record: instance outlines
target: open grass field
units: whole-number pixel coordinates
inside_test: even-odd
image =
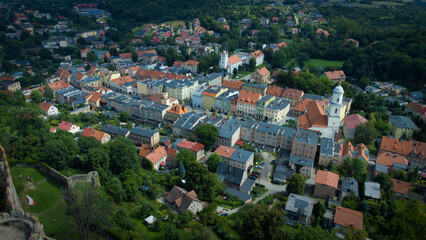
[[[402,3],[387,1],[374,1],[369,4],[353,3],[352,2],[353,7],[370,8],[378,8],[382,6],[390,7],[394,7],[402,5]]]
[[[343,61],[333,61],[321,59],[311,59],[305,64],[310,65],[311,65],[315,67],[336,67],[341,68],[343,64]]]
[[[44,226],[44,230],[47,236],[51,236],[57,239],[81,239],[76,229],[74,218],[70,215],[66,215],[67,205],[64,199],[65,189],[51,179],[45,174],[33,168],[15,167],[11,169],[12,178],[21,201],[23,209],[27,212],[36,213]],[[25,196],[28,195],[35,200],[36,205],[29,206]],[[34,182],[27,181],[27,176],[32,177]],[[57,219],[55,224],[52,219]],[[22,180],[18,177],[22,174]]]

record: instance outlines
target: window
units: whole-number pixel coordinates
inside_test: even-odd
[[[335,112],[336,114],[338,110],[338,109],[336,107]]]
[[[337,98],[337,102],[339,102],[339,98]]]

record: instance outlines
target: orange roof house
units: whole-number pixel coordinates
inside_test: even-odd
[[[239,56],[235,54],[228,58],[228,63],[231,65],[233,65],[242,61],[240,57]]]
[[[406,182],[395,179],[392,179],[393,182],[392,191],[396,193],[397,196],[401,196],[408,197],[409,192],[411,185],[411,183],[410,182]]]
[[[362,143],[357,144],[355,147],[348,141],[347,143],[343,145],[341,154],[343,158],[350,158],[352,159],[359,158],[366,161],[368,164],[369,158],[369,151],[366,145]]]
[[[222,87],[230,89],[241,90],[244,83],[240,81],[233,81],[227,80],[223,80],[222,83]]]
[[[237,149],[229,147],[222,145],[218,147],[215,152],[216,153],[220,156],[224,158],[230,158],[232,155],[236,150]]]
[[[392,167],[394,163],[400,164],[401,165],[408,166],[408,161],[404,156],[388,152],[380,152],[377,157],[376,164],[379,164],[388,167]]]
[[[239,103],[252,105],[256,105],[257,101],[261,98],[261,94],[253,91],[243,90],[241,90],[237,101]]]
[[[158,169],[161,164],[162,166],[165,165],[166,157],[167,156],[166,149],[163,147],[165,146],[159,146],[153,151],[147,155],[146,159],[152,162],[153,165],[155,170],[159,170]]]
[[[420,166],[424,166],[424,162],[426,159],[426,143],[410,140],[412,141],[405,141],[384,136],[383,135],[379,153],[386,151],[402,155],[408,159],[411,165],[417,166],[420,161]]]
[[[332,71],[326,72],[324,73],[326,77],[335,82],[340,81],[345,81],[346,77],[345,73],[341,70],[339,71]]]
[[[142,144],[142,145],[138,154],[140,156],[144,158],[145,158],[149,155],[148,154],[152,152],[152,147],[146,144]]]
[[[168,112],[179,115],[179,116],[183,114],[188,112],[189,111],[185,106],[181,105],[175,105],[171,107],[168,111]]]
[[[335,196],[335,191],[337,190],[339,179],[339,175],[332,172],[320,170],[318,170],[316,176],[315,181],[315,185],[314,196],[322,197],[327,199]]]
[[[198,66],[199,64],[199,62],[194,60],[189,60],[183,63],[189,66]]]
[[[306,107],[306,113],[298,117],[298,124],[299,128],[308,129],[312,127],[324,127],[324,128],[328,126],[328,117],[320,106],[316,101],[309,103]]]
[[[264,76],[270,75],[270,74],[269,70],[265,67],[263,67],[259,69],[258,68],[257,72],[259,75]]]
[[[260,50],[256,50],[258,51],[255,51],[251,53],[250,53],[253,57],[258,58],[265,55],[264,54],[261,50]]]
[[[284,88],[276,86],[269,86],[267,91],[267,95],[272,95],[277,97],[281,97],[283,93],[284,89]]]
[[[108,134],[104,132],[96,130],[92,128],[88,127],[86,127],[83,132],[82,135],[84,137],[93,137],[102,143],[104,143],[108,142],[111,138],[112,137]]]
[[[363,216],[362,212],[357,211],[342,207],[338,206],[336,209],[334,220],[334,223],[341,226],[352,227],[359,230],[363,229]]]
[[[176,167],[177,163],[176,165],[175,157],[177,153],[177,150],[173,148],[167,148],[166,151],[167,155],[166,160],[166,165],[169,167]]]

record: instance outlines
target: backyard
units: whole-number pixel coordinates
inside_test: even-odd
[[[46,236],[50,236],[56,239],[79,239],[80,237],[76,229],[74,218],[70,215],[66,215],[67,205],[64,199],[65,189],[45,174],[33,168],[13,167],[11,169],[11,173],[16,190],[20,198],[23,209],[28,212],[37,214],[40,220],[43,225]],[[35,205],[29,206],[26,198],[26,194],[35,200]],[[32,178],[32,181],[27,180],[27,177]],[[22,179],[18,176],[22,175]]]
[[[343,61],[333,61],[321,59],[311,59],[305,64],[315,67],[319,68],[322,67],[334,67],[341,68],[343,64]]]

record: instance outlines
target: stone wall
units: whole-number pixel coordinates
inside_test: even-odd
[[[61,173],[47,165],[48,164],[41,163],[37,163],[39,164],[36,164],[37,169],[47,174],[55,181],[59,183],[66,188],[68,188],[72,186],[71,181],[69,178],[61,174]]]

